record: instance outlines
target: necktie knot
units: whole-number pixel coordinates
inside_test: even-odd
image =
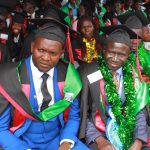
[[[117,77],[118,73],[116,71],[112,71],[113,80],[116,86],[116,91],[118,91],[119,87],[119,82]]]
[[[117,77],[117,73],[118,75],[117,71],[112,71],[112,73],[113,77]]]
[[[49,75],[46,73],[45,73],[40,77],[44,80],[42,81],[46,81],[48,79]]]

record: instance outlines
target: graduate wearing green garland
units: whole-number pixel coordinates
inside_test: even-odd
[[[149,97],[147,84],[144,82],[140,82],[137,71],[135,63],[135,59],[134,55],[130,54],[130,48],[131,44],[129,39],[136,34],[129,29],[125,31],[123,27],[119,28],[117,25],[115,30],[106,38],[104,50],[102,56],[100,56],[98,61],[91,64],[81,66],[80,69],[81,78],[83,83],[83,89],[81,95],[81,117],[82,117],[80,129],[80,138],[85,138],[87,143],[92,150],[129,150],[141,150],[143,145],[147,142],[147,129],[146,116],[143,111],[144,108],[148,102]],[[107,27],[109,31],[112,28]]]

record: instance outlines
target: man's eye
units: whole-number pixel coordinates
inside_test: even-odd
[[[44,50],[42,49],[38,49],[39,52],[44,52]]]
[[[52,56],[56,56],[58,54],[54,52],[51,53]]]

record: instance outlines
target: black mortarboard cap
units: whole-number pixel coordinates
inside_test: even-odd
[[[117,25],[115,26],[111,26],[100,28],[100,32],[101,31],[108,35],[108,36],[104,42],[105,43],[109,42],[107,41],[112,41],[120,43],[123,43],[129,46],[130,46],[130,39],[135,39],[137,38],[137,34],[127,27],[128,26],[122,25]]]
[[[142,3],[142,0],[133,0],[134,3]]]
[[[30,19],[30,21],[36,23],[36,25],[42,26],[37,30],[37,32],[35,34],[35,38],[37,37],[41,37],[51,40],[58,41],[65,45],[66,46],[69,53],[69,56],[70,62],[74,63],[72,62],[74,62],[73,57],[72,48],[71,46],[70,35],[76,35],[77,37],[78,33],[70,28],[66,25],[62,23],[57,20],[50,18],[52,19]]]
[[[146,2],[145,4],[142,5],[147,9],[145,10],[150,10],[150,2]]]
[[[0,7],[0,16],[4,16],[8,13],[7,9],[1,6]]]
[[[44,25],[45,24],[50,23],[54,23],[54,24],[59,26],[66,34],[68,30],[69,28],[70,34],[71,36],[76,38],[80,33],[77,32],[71,28],[61,22],[57,20],[52,18],[46,19],[42,18],[44,19],[38,18],[34,19],[28,19],[28,20],[36,25],[38,25],[40,27]]]
[[[118,29],[114,30],[111,34],[109,34],[105,41],[105,43],[110,42],[110,41],[113,42],[122,43],[128,45],[130,48],[131,44],[130,41],[130,37],[128,33],[124,30],[120,29]]]
[[[141,26],[145,26],[150,23],[149,22],[149,21],[145,15],[141,10],[138,10],[134,12],[126,13],[123,15],[121,15],[117,16],[117,18],[122,24],[126,24],[128,27],[128,25],[133,28],[133,27],[136,28],[141,28]],[[135,17],[132,16],[137,16]],[[132,18],[129,17],[134,17]]]
[[[43,18],[50,17],[55,19],[59,21],[63,21],[66,16],[67,18],[67,14],[60,9],[56,7],[56,6],[51,3],[49,3],[45,8],[43,16]]]
[[[66,35],[63,29],[62,30],[62,26],[56,22],[52,20],[53,21],[51,21],[47,23],[46,23],[38,29],[35,35],[35,38],[40,37],[45,38],[47,39],[62,42],[60,43],[64,44],[66,39]]]
[[[13,12],[11,13],[13,17],[13,22],[17,23],[24,24],[25,18],[27,18],[27,16],[23,13],[17,12]]]
[[[136,16],[131,16],[126,20],[125,25],[131,29],[141,29],[143,25],[142,24],[142,23],[138,17]]]
[[[124,3],[124,0],[114,0],[114,3],[122,3],[120,4]]]
[[[111,34],[114,30],[119,29],[125,30],[129,35],[130,37],[130,39],[136,39],[137,37],[140,38],[142,37],[140,37],[133,31],[125,25],[117,25],[115,26],[110,26],[99,28],[99,30],[103,32],[107,35]]]
[[[29,3],[35,6],[36,6],[36,2],[33,0],[24,0],[24,3]]]
[[[13,9],[13,7],[14,9],[17,3],[17,0],[6,0],[8,1],[4,0],[0,0],[0,6],[2,6],[8,9],[9,10]]]

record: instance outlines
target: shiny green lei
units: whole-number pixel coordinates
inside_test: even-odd
[[[122,104],[121,99],[118,95],[116,91],[116,86],[113,81],[112,76],[112,75],[109,71],[109,69],[106,64],[104,58],[100,55],[98,59],[99,64],[99,68],[104,78],[105,84],[105,90],[108,101],[111,105],[112,111],[117,122],[119,126],[119,130],[118,133],[121,141],[123,145],[125,150],[126,150],[131,146],[132,142],[132,136],[134,129],[136,121],[135,120],[135,95],[135,89],[133,86],[134,80],[133,82],[132,73],[132,69],[131,64],[134,64],[135,60],[134,58],[135,58],[134,54],[131,54],[129,58],[123,67],[124,83],[124,89],[126,100],[126,106],[122,108]]]

